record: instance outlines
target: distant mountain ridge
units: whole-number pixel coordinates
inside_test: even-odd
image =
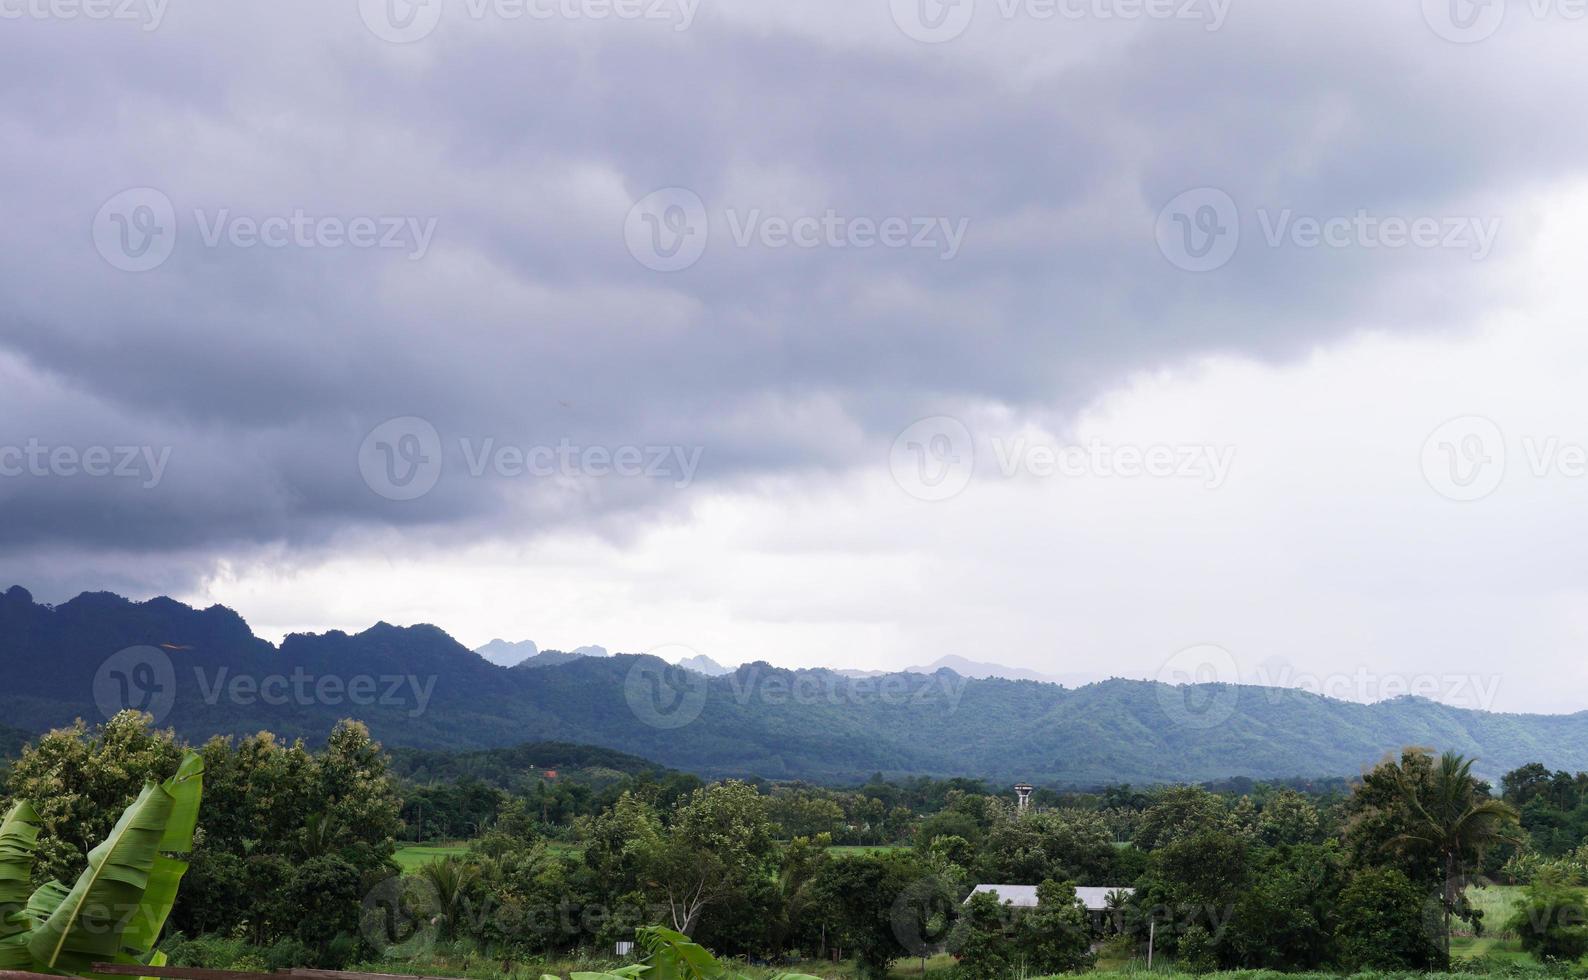
[[[527,666],[534,667],[560,664],[584,656],[605,657],[610,655],[605,647],[595,645],[581,646],[570,653],[556,650],[540,650],[534,641],[527,640],[511,642],[497,638],[473,651],[489,662],[498,666],[508,667]]]
[[[854,679],[829,670],[789,670],[752,662],[719,677],[665,672],[663,662],[643,656],[578,657],[560,665],[511,670],[488,662],[437,627],[378,624],[360,633],[293,634],[277,646],[255,636],[239,614],[220,606],[199,611],[165,597],[137,603],[106,593],[88,593],[55,607],[35,603],[24,589],[0,592],[0,720],[31,733],[82,718],[95,722],[131,698],[191,739],[272,731],[317,741],[341,718],[358,717],[389,747],[487,749],[534,741],[576,743],[624,752],[704,775],[746,775],[838,781],[883,774],[971,775],[996,780],[1024,779],[1051,785],[1353,775],[1388,752],[1417,743],[1479,757],[1481,773],[1493,776],[1532,760],[1559,769],[1588,770],[1588,712],[1561,716],[1492,714],[1411,698],[1366,705],[1285,689],[1211,684],[1177,688],[1146,681],[1111,680],[1072,689],[1031,680],[969,679],[951,669]]]
[[[535,642],[527,640],[512,642],[497,638],[473,651],[489,662],[502,667],[514,667],[538,655],[540,651]]]

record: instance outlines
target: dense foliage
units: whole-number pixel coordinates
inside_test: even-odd
[[[238,934],[264,947],[287,940],[298,945],[306,962],[344,961],[355,953],[361,899],[376,883],[392,874],[399,804],[382,754],[361,724],[346,723],[334,729],[323,752],[313,753],[300,744],[285,745],[266,733],[237,742],[215,738],[197,750],[205,771],[205,799],[186,875],[170,923],[180,932]],[[169,778],[181,762],[184,747],[171,732],[152,729],[148,717],[127,711],[92,731],[80,723],[38,738],[9,772],[5,789],[11,799],[34,801],[40,824],[34,881],[73,880],[86,866],[89,849],[103,838],[146,781]]]
[[[950,954],[966,979],[1085,970],[1103,950],[1114,959],[1153,955],[1184,970],[1427,971],[1449,965],[1449,933],[1486,927],[1470,898],[1479,875],[1506,866],[1535,868],[1523,905],[1505,926],[1542,962],[1573,962],[1588,945],[1588,912],[1565,858],[1539,859],[1533,844],[1557,822],[1523,787],[1557,782],[1507,777],[1502,799],[1459,757],[1410,750],[1380,763],[1349,788],[1251,785],[1236,793],[1194,786],[1039,792],[1029,809],[975,781],[872,778],[849,788],[730,780],[708,783],[612,755],[549,745],[457,759],[399,754],[411,781],[393,776],[390,759],[357,723],[345,723],[318,752],[265,734],[201,745],[207,799],[167,946],[178,963],[258,969],[456,955],[527,964],[596,954],[653,926],[665,927],[720,955],[769,962],[844,961],[877,978],[901,961]],[[146,779],[170,775],[185,749],[177,737],[128,712],[97,728],[78,725],[37,738],[8,775],[7,793],[39,799],[39,873],[70,874]],[[395,840],[417,836],[400,818],[420,799],[430,802],[426,822],[443,821],[439,800],[465,800],[469,844],[401,874],[393,861]],[[981,883],[1036,885],[1036,905],[1019,909],[971,889]],[[1076,887],[1112,889],[1105,909],[1088,911],[1075,902]],[[567,807],[534,806],[538,793],[566,792]],[[888,847],[834,849],[839,838]]]

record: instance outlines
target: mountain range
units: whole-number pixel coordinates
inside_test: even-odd
[[[967,677],[949,668],[852,678],[830,670],[789,670],[755,662],[714,678],[639,655],[579,656],[551,666],[506,668],[489,662],[435,626],[376,625],[360,633],[291,634],[277,646],[255,636],[241,616],[222,606],[198,610],[165,597],[137,603],[108,593],[88,593],[55,607],[35,602],[25,589],[13,588],[0,597],[0,724],[34,733],[81,718],[96,722],[123,705],[146,709],[190,739],[269,731],[318,742],[339,718],[358,717],[388,746],[418,749],[487,749],[540,740],[599,746],[708,776],[741,775],[843,782],[883,774],[963,775],[1057,785],[1350,775],[1408,744],[1456,750],[1480,759],[1479,772],[1492,777],[1531,760],[1560,769],[1588,770],[1588,712],[1558,716],[1485,713],[1410,697],[1366,705],[1288,689],[1212,684],[1178,687],[1118,678],[1072,688],[1040,681]]]
[[[497,638],[473,651],[490,663],[505,667],[554,665],[567,662],[575,658],[588,656],[603,657],[611,655],[605,647],[595,645],[581,646],[570,652],[551,650],[541,651],[535,642],[529,640],[510,642]]]

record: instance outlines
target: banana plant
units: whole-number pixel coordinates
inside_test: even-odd
[[[91,968],[97,963],[156,966],[164,964],[164,955],[153,950],[173,906],[187,864],[178,857],[191,851],[202,792],[203,761],[197,754],[187,752],[175,775],[161,784],[148,783],[102,842],[89,852],[87,866],[71,888],[53,880],[29,892],[41,820],[26,801],[17,803],[0,824],[0,970],[98,978]]]

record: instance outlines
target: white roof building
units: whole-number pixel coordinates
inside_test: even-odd
[[[991,893],[997,896],[1000,903],[1010,903],[1016,908],[1036,908],[1038,903],[1036,885],[1006,884],[978,884],[970,894]],[[1107,897],[1116,891],[1126,896],[1133,894],[1134,889],[1129,887],[1077,887],[1075,891],[1078,901],[1089,911],[1095,912],[1108,910]]]

